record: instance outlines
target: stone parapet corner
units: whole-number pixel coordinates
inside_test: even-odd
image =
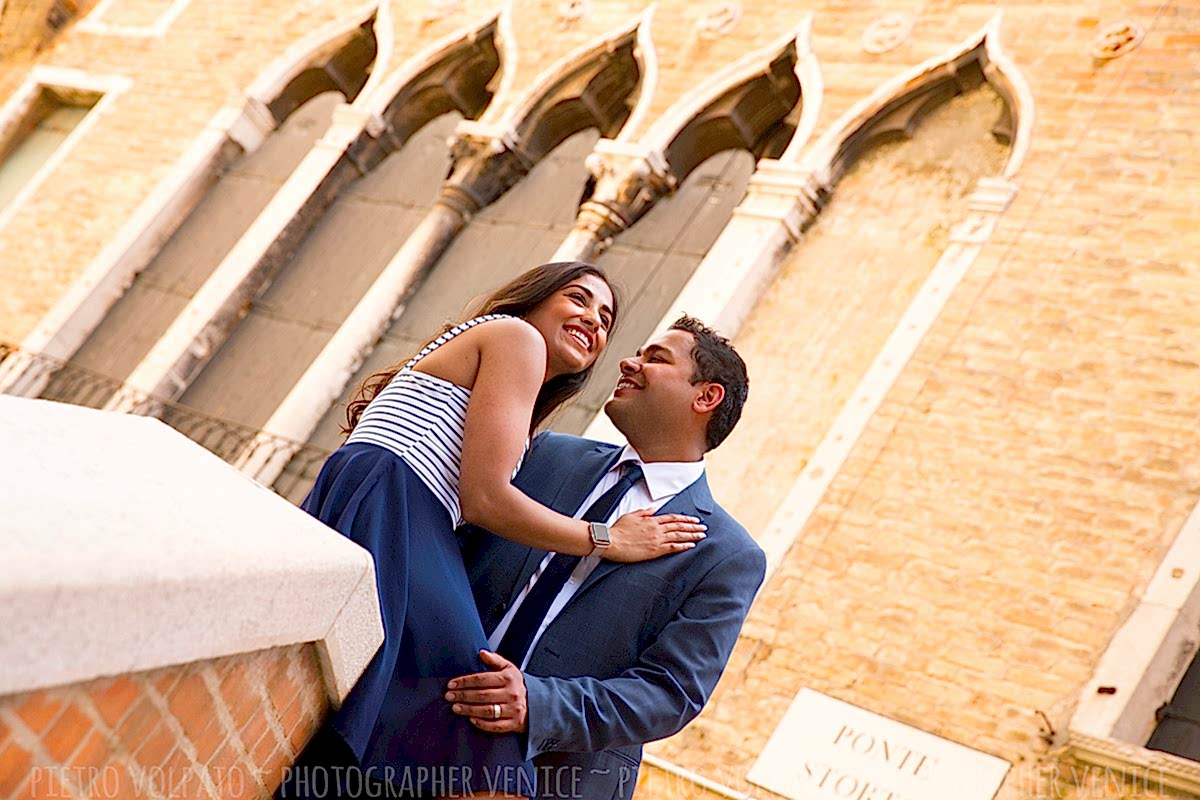
[[[158,421],[49,402],[0,396],[0,435],[6,457],[0,471],[0,542],[0,696],[311,641],[317,646],[331,703],[339,706],[384,638],[370,554]]]

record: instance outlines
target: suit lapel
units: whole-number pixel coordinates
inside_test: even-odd
[[[707,484],[706,476],[703,472],[698,479],[683,490],[657,511],[655,515],[672,514],[683,514],[700,517],[702,523],[713,511],[713,500]],[[602,560],[584,581],[580,588],[567,604],[567,609],[593,586],[624,564],[608,560]]]
[[[612,448],[602,445],[588,451],[575,466],[560,467],[558,474],[568,476],[560,484],[553,498],[546,503],[551,509],[567,516],[573,516],[595,486],[614,464],[622,451],[620,447]],[[536,548],[528,548],[528,552],[507,601],[510,606],[525,586],[548,551]]]

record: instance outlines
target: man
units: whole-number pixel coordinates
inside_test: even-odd
[[[619,564],[594,555],[580,559],[538,551],[477,530],[466,538],[465,557],[476,601],[493,651],[481,654],[492,671],[457,678],[448,685],[447,701],[483,731],[523,733],[527,757],[534,759],[541,798],[631,798],[644,743],[676,733],[701,711],[722,672],[765,571],[765,556],[746,531],[712,500],[704,473],[704,454],[724,440],[738,421],[749,389],[745,365],[726,339],[686,315],[633,357],[621,361],[621,377],[605,411],[630,444],[624,448],[554,433],[537,437],[515,482],[524,492],[560,512],[596,522],[593,539],[603,546],[603,525],[637,508],[696,516],[707,526],[707,537],[690,550],[637,564]]]

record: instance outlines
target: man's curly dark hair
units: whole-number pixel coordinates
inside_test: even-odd
[[[691,378],[692,385],[703,382],[720,384],[725,390],[725,396],[710,418],[706,432],[706,450],[712,450],[724,441],[737,424],[748,396],[749,383],[746,365],[727,338],[722,336],[699,320],[685,314],[674,322],[669,329],[684,331],[693,334],[695,341],[691,353],[694,369]]]

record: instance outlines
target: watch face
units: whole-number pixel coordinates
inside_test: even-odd
[[[590,525],[591,536],[593,543],[599,546],[607,546],[611,541],[610,533],[608,526],[601,523],[592,522]]]

